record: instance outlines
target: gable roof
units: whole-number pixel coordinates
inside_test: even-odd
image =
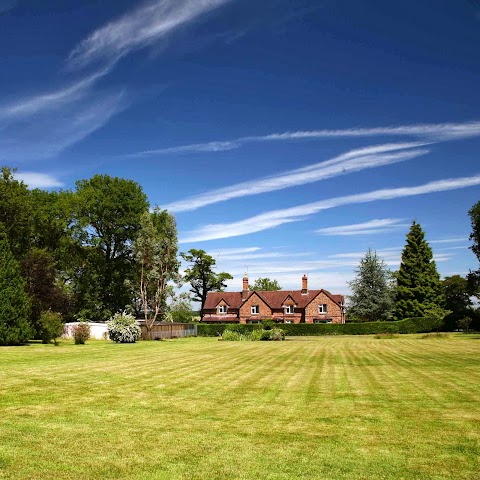
[[[279,309],[283,308],[284,302],[289,296],[294,300],[297,308],[304,308],[318,296],[322,292],[328,296],[331,300],[340,305],[344,299],[343,295],[333,295],[327,290],[321,289],[319,290],[309,290],[306,294],[302,294],[301,290],[289,291],[282,290],[278,291],[250,291],[246,299],[242,301],[242,292],[209,292],[204,306],[204,310],[211,310],[216,309],[218,303],[224,300],[231,309],[237,309],[241,307],[245,301],[256,295],[272,309]]]
[[[205,304],[203,309],[216,309],[218,303],[224,300],[230,308],[239,308],[242,303],[242,296],[241,292],[209,292],[207,296]]]

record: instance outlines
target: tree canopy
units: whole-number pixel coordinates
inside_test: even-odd
[[[397,284],[395,310],[395,318],[400,319],[423,316],[426,310],[436,306],[443,307],[444,303],[440,279],[430,246],[425,239],[425,235],[420,225],[414,221],[407,236],[407,241],[402,253],[400,269],[396,274]]]
[[[32,231],[32,204],[30,200],[30,194],[26,184],[13,178],[15,171],[7,167],[2,167],[0,179],[0,222],[7,237],[12,252],[18,261],[29,250]]]
[[[268,278],[260,278],[256,279],[253,285],[249,285],[249,290],[266,291],[278,291],[282,289],[277,280]]]
[[[179,263],[177,259],[177,234],[175,218],[166,211],[161,211],[157,208],[153,213],[145,212],[142,216],[140,222],[141,228],[134,245],[134,251],[140,267],[140,277],[139,284],[146,328],[150,332],[158,316],[163,317],[167,310],[167,297],[169,290],[168,281],[179,281],[178,273]]]
[[[480,263],[480,201],[473,205],[469,212],[468,212],[471,220],[472,232],[468,238],[473,242],[470,248]],[[480,291],[480,268],[476,269],[478,270],[471,271],[468,278],[469,282],[469,289],[472,294],[478,296]]]
[[[104,175],[95,175],[91,179],[77,181],[74,203],[74,218],[76,235],[82,246],[83,262],[82,268],[76,271],[77,292],[81,295],[81,302],[87,306],[87,313],[103,319],[109,318],[113,313],[123,310],[130,302],[130,286],[134,278],[132,264],[133,260],[132,245],[140,229],[140,217],[148,208],[147,198],[140,186],[135,181]]]
[[[193,300],[201,303],[201,315],[203,318],[203,309],[208,292],[213,291],[223,291],[226,286],[226,280],[233,279],[231,275],[225,272],[215,273],[213,270],[216,263],[215,259],[209,255],[203,250],[192,249],[185,253],[180,253],[183,259],[192,265],[184,271],[184,280],[190,283],[191,287],[190,291],[193,293]]]
[[[392,272],[388,268],[385,262],[377,255],[376,251],[369,249],[361,260],[358,269],[355,270],[356,278],[349,283],[352,293],[349,297],[349,301],[350,305],[347,312],[348,317],[357,321],[367,321],[386,320],[391,317],[394,303],[394,289]]]
[[[30,304],[29,299],[25,290],[25,283],[20,273],[20,268],[18,263],[12,253],[5,233],[0,230],[0,345],[20,345],[26,343],[32,334],[32,330],[28,320],[29,316]]]
[[[460,275],[454,275],[452,276],[447,276],[442,282],[442,286],[445,298],[445,308],[452,312],[445,318],[444,327],[448,330],[453,330],[457,327],[459,320],[465,317],[473,316],[473,303],[469,291],[468,280]]]

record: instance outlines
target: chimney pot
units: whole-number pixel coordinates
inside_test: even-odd
[[[242,298],[243,299],[245,299],[248,295],[249,290],[248,283],[248,277],[246,272],[243,278]]]
[[[306,274],[304,274],[302,278],[302,288],[301,293],[304,295],[308,294],[308,278]]]

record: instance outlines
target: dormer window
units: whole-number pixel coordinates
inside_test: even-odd
[[[323,314],[327,313],[327,304],[319,304],[318,307],[318,312],[319,314]]]
[[[218,308],[218,313],[221,314],[226,314],[227,312],[227,306],[225,305],[220,305]]]
[[[292,305],[288,305],[284,307],[284,310],[285,314],[293,314],[294,312],[294,306]]]
[[[258,315],[259,313],[259,305],[252,305],[251,308],[251,314],[254,315]]]

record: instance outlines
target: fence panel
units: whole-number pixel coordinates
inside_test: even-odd
[[[191,336],[197,336],[197,324],[163,322],[156,322],[151,329],[151,337],[144,323],[140,324],[141,330],[141,336],[142,340],[155,339],[160,339],[179,338]]]

